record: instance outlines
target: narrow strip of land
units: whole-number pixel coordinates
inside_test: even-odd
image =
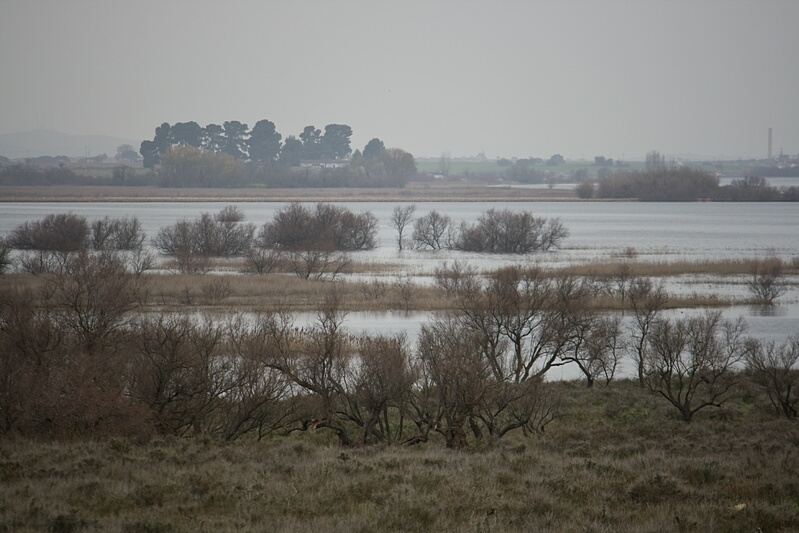
[[[524,201],[579,201],[572,190],[540,189],[504,186],[490,186],[485,183],[424,183],[414,182],[403,188],[166,188],[154,187],[57,185],[53,186],[0,186],[0,201],[7,202],[213,202],[254,202],[275,201],[288,202],[295,201],[318,202],[415,202]]]

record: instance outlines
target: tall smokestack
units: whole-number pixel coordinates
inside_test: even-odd
[[[768,160],[772,159],[772,127],[768,128]]]

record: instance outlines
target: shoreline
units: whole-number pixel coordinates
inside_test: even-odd
[[[591,201],[578,198],[574,192],[554,189],[515,188],[510,186],[490,186],[484,183],[413,183],[404,188],[369,189],[365,188],[295,188],[291,189],[245,188],[228,189],[214,188],[174,188],[76,185],[62,186],[0,186],[0,203],[33,202],[233,202],[239,203],[250,202],[407,202],[415,203],[434,202],[524,202],[528,201],[549,202]]]

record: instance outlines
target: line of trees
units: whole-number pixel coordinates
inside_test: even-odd
[[[719,177],[707,170],[667,163],[664,156],[655,150],[647,153],[644,170],[625,170],[614,173],[605,173],[595,181],[587,180],[579,184],[576,190],[577,195],[582,198],[634,198],[643,201],[694,201],[699,200],[720,201],[799,201],[799,187],[777,188],[769,186],[768,181],[761,177],[751,177],[735,180],[728,186],[719,186]]]
[[[613,380],[621,357],[631,355],[641,366],[641,385],[667,400],[687,423],[702,409],[723,405],[744,378],[763,386],[779,415],[797,418],[799,339],[763,344],[746,337],[743,321],[727,322],[716,312],[680,320],[662,317],[661,292],[645,280],[637,281],[635,319],[629,328],[587,306],[588,281],[570,277],[548,277],[541,269],[515,265],[481,277],[469,269],[454,267],[439,272],[456,304],[453,311],[425,323],[414,347],[403,336],[351,335],[342,328],[341,295],[333,288],[312,324],[298,329],[292,314],[279,310],[248,317],[232,313],[223,320],[180,313],[138,313],[146,280],[134,273],[112,251],[73,254],[60,273],[48,277],[41,291],[18,286],[0,292],[0,433],[49,438],[201,434],[225,440],[313,429],[331,431],[343,446],[378,444],[418,444],[438,434],[449,448],[463,448],[473,442],[493,442],[513,433],[529,434],[542,430],[557,417],[557,399],[550,395],[545,379],[551,369],[568,364],[578,365],[588,385]]]
[[[165,123],[156,128],[153,140],[146,140],[141,143],[140,152],[144,160],[144,167],[151,168],[160,163],[161,159],[172,146],[179,145],[200,148],[209,153],[222,153],[238,160],[245,160],[261,163],[274,161],[278,159],[290,166],[298,166],[301,159],[344,159],[351,153],[350,140],[352,133],[350,126],[343,124],[330,124],[326,126],[324,134],[313,126],[307,126],[298,137],[290,136],[284,142],[274,123],[264,119],[258,121],[250,131],[247,124],[236,121],[225,121],[223,125],[209,124],[204,127],[193,121],[173,124]]]
[[[259,120],[250,131],[247,125],[237,121],[227,121],[223,125],[209,124],[203,128],[195,122],[170,124],[164,123],[156,129],[154,139],[142,141],[140,150],[146,168],[160,167],[159,175],[162,185],[173,187],[200,186],[239,186],[255,183],[278,187],[373,186],[402,186],[417,172],[412,154],[396,148],[386,148],[381,140],[376,138],[370,140],[361,153],[358,149],[353,153],[350,140],[352,128],[345,124],[327,124],[323,132],[312,125],[307,126],[298,137],[290,136],[284,139],[270,120]]]

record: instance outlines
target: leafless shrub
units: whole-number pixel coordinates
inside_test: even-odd
[[[128,336],[128,318],[137,301],[137,282],[124,271],[124,266],[111,254],[90,255],[84,252],[71,258],[61,274],[51,275],[38,293],[22,289],[0,296],[0,393],[0,399],[4,430],[13,429],[24,435],[47,437],[99,437],[110,434],[125,434],[142,429],[146,423],[141,413],[124,402],[122,394],[125,385],[123,372]]]
[[[477,269],[470,265],[458,261],[454,261],[451,267],[448,262],[444,262],[442,266],[434,268],[434,276],[436,285],[444,290],[449,297],[465,290],[468,285],[474,285],[477,281]]]
[[[634,247],[627,247],[622,251],[621,255],[626,259],[635,259],[639,256],[638,250]]]
[[[568,230],[560,223],[559,219],[552,219],[548,221],[542,217],[535,217],[529,212],[514,212],[507,209],[500,211],[491,209],[481,215],[476,224],[470,226],[464,222],[454,243],[454,248],[471,251],[494,253],[506,253],[525,254],[540,250],[546,251],[553,247],[559,246],[561,240],[568,235]]]
[[[348,378],[347,399],[347,417],[360,428],[358,439],[360,444],[366,444],[372,440],[388,444],[403,440],[403,420],[394,418],[391,413],[404,412],[416,378],[416,374],[411,362],[411,355],[404,336],[363,336],[353,340],[353,347],[358,363],[351,366]]]
[[[266,274],[275,270],[279,265],[282,260],[282,255],[280,251],[264,248],[257,246],[251,246],[245,255],[245,266],[244,271],[259,274]]]
[[[647,355],[648,340],[653,327],[664,309],[668,301],[667,295],[662,285],[655,287],[650,278],[635,278],[630,287],[628,296],[633,315],[633,322],[630,328],[630,341],[627,345],[627,349],[636,365],[638,380],[641,387],[645,387],[645,370]]]
[[[171,226],[161,228],[152,243],[163,254],[178,258],[178,267],[181,272],[197,272],[197,263],[208,257],[230,257],[244,254],[250,247],[256,227],[251,224],[241,224],[233,213],[221,214],[215,217],[208,213],[204,213],[195,221],[182,220]]]
[[[409,311],[413,302],[415,285],[414,285],[412,277],[406,274],[404,275],[397,275],[395,279],[394,285],[397,295],[398,304],[402,306],[405,311]]]
[[[178,272],[184,274],[205,274],[211,270],[211,261],[209,257],[205,255],[186,252],[175,256],[173,265]]]
[[[627,264],[619,264],[610,277],[605,280],[607,294],[612,297],[618,297],[621,304],[624,304],[631,289],[637,278],[633,275],[632,268]]]
[[[63,272],[66,264],[73,254],[70,252],[60,252],[44,250],[37,250],[33,251],[23,251],[18,257],[20,269],[25,272],[35,275],[53,273],[58,274]]]
[[[746,363],[756,382],[766,389],[769,399],[777,413],[792,419],[799,417],[799,370],[796,365],[799,360],[799,335],[793,335],[785,343],[778,345],[773,342],[759,344],[747,353]]]
[[[218,402],[231,389],[227,377],[230,370],[230,361],[223,359],[224,327],[209,319],[198,322],[187,316],[161,315],[157,317],[141,319],[135,331],[130,377],[127,393],[131,400],[147,407],[154,417],[160,432],[184,436],[188,431],[204,432]]]
[[[777,258],[772,258],[755,265],[752,270],[747,285],[748,289],[753,295],[758,303],[765,305],[773,305],[776,300],[787,291],[782,261]]]
[[[161,228],[152,241],[153,246],[160,252],[165,255],[176,256],[182,253],[190,253],[199,254],[200,252],[195,229],[192,223],[187,220],[182,220],[171,226]]]
[[[141,249],[143,244],[146,239],[146,235],[137,217],[130,218],[124,217],[115,221],[115,230],[111,237],[113,248],[117,250],[137,250]]]
[[[403,249],[403,234],[406,227],[411,221],[417,207],[413,204],[402,207],[403,206],[396,206],[392,212],[391,225],[397,230],[397,244],[400,251]]]
[[[227,327],[227,351],[229,355],[225,355],[228,372],[225,376],[229,383],[226,395],[220,397],[216,408],[208,418],[206,425],[210,433],[218,436],[224,440],[232,440],[255,431],[259,440],[265,436],[288,425],[294,420],[295,414],[289,401],[290,383],[283,374],[267,365],[268,354],[265,348],[264,336],[269,333],[259,326],[263,322],[257,319],[254,327],[247,324],[238,315],[230,321]]]
[[[11,255],[12,247],[9,241],[5,238],[0,238],[0,275],[1,275],[7,272],[13,264],[13,259]]]
[[[430,382],[432,386],[431,390],[435,395],[435,414],[432,420],[433,428],[444,436],[447,447],[459,449],[467,446],[466,426],[468,422],[478,436],[480,432],[476,425],[479,408],[485,394],[489,370],[487,363],[480,352],[479,345],[471,335],[466,335],[454,320],[439,319],[423,326],[419,338],[417,352],[420,362],[420,371]]]
[[[345,207],[322,203],[317,204],[314,210],[299,203],[292,203],[277,212],[272,221],[265,224],[260,230],[256,240],[257,244],[263,247],[296,250],[322,249],[340,251],[368,250],[374,247],[377,228],[377,218],[370,212],[355,214]]]
[[[146,236],[142,228],[140,223],[136,217],[130,218],[126,217],[118,219],[113,219],[106,217],[93,221],[91,225],[91,245],[94,250],[104,250],[108,249],[117,250],[135,250],[141,248]]]
[[[51,214],[40,220],[32,222],[26,222],[14,229],[9,238],[11,245],[15,248],[25,250],[44,250],[62,252],[76,252],[86,248],[89,235],[89,227],[85,217],[80,216],[69,213],[63,214]]]
[[[269,355],[268,366],[282,373],[300,390],[310,398],[309,414],[314,417],[307,427],[330,429],[336,434],[342,446],[351,446],[356,443],[346,416],[339,416],[346,405],[346,382],[353,359],[352,351],[348,347],[349,340],[340,327],[345,316],[340,309],[340,295],[334,291],[328,294],[314,324],[302,332],[295,331],[285,316],[271,315],[264,327],[267,332],[265,341]]]
[[[93,249],[98,250],[106,248],[106,244],[114,230],[112,220],[107,216],[101,219],[98,219],[92,222],[90,227],[91,231],[91,245]]]
[[[621,326],[621,321],[619,317],[601,317],[594,313],[587,312],[579,314],[574,321],[573,339],[562,360],[574,362],[583,374],[589,387],[593,385],[596,379],[602,379],[607,386],[613,378],[624,348]]]
[[[111,336],[125,327],[129,319],[129,312],[137,306],[139,286],[137,279],[126,271],[125,264],[116,254],[104,253],[93,255],[84,252],[73,257],[66,265],[63,273],[48,279],[48,303],[52,308],[51,315],[55,323],[77,335],[84,349],[91,352],[112,342]]]
[[[153,267],[155,260],[153,254],[148,250],[140,246],[133,250],[126,256],[128,268],[135,275],[139,276]]]
[[[232,286],[230,280],[225,277],[218,276],[214,276],[211,280],[204,284],[201,289],[202,294],[205,301],[211,304],[218,304],[230,297],[233,293]]]
[[[379,300],[387,294],[389,290],[389,286],[387,282],[378,278],[374,278],[374,279],[361,283],[360,288],[365,299],[374,301]]]
[[[596,186],[594,180],[584,180],[578,184],[575,188],[576,193],[579,198],[588,199],[592,198],[594,195]]]
[[[289,267],[299,278],[321,280],[334,280],[350,263],[349,255],[339,252],[315,249],[317,250],[296,250],[288,252],[285,255]]]
[[[224,223],[235,223],[243,221],[245,218],[245,216],[241,210],[237,206],[229,205],[224,208],[218,213],[214,217],[217,222]]]
[[[201,253],[214,257],[230,257],[242,255],[250,248],[255,230],[255,226],[251,224],[243,224],[239,222],[241,214],[227,213],[212,215],[208,213],[202,213],[199,219],[194,222],[197,238],[197,244]]]
[[[651,333],[648,338],[645,367],[646,382],[650,390],[659,394],[676,408],[684,421],[689,422],[697,411],[710,406],[719,407],[729,398],[729,391],[740,381],[734,367],[752,350],[752,343],[744,337],[745,325],[742,319],[734,323],[722,320],[720,311],[682,320],[657,320],[653,325]]]
[[[449,216],[441,214],[434,210],[424,216],[416,219],[412,236],[414,248],[419,249],[427,249],[438,250],[450,247],[451,219]]]

